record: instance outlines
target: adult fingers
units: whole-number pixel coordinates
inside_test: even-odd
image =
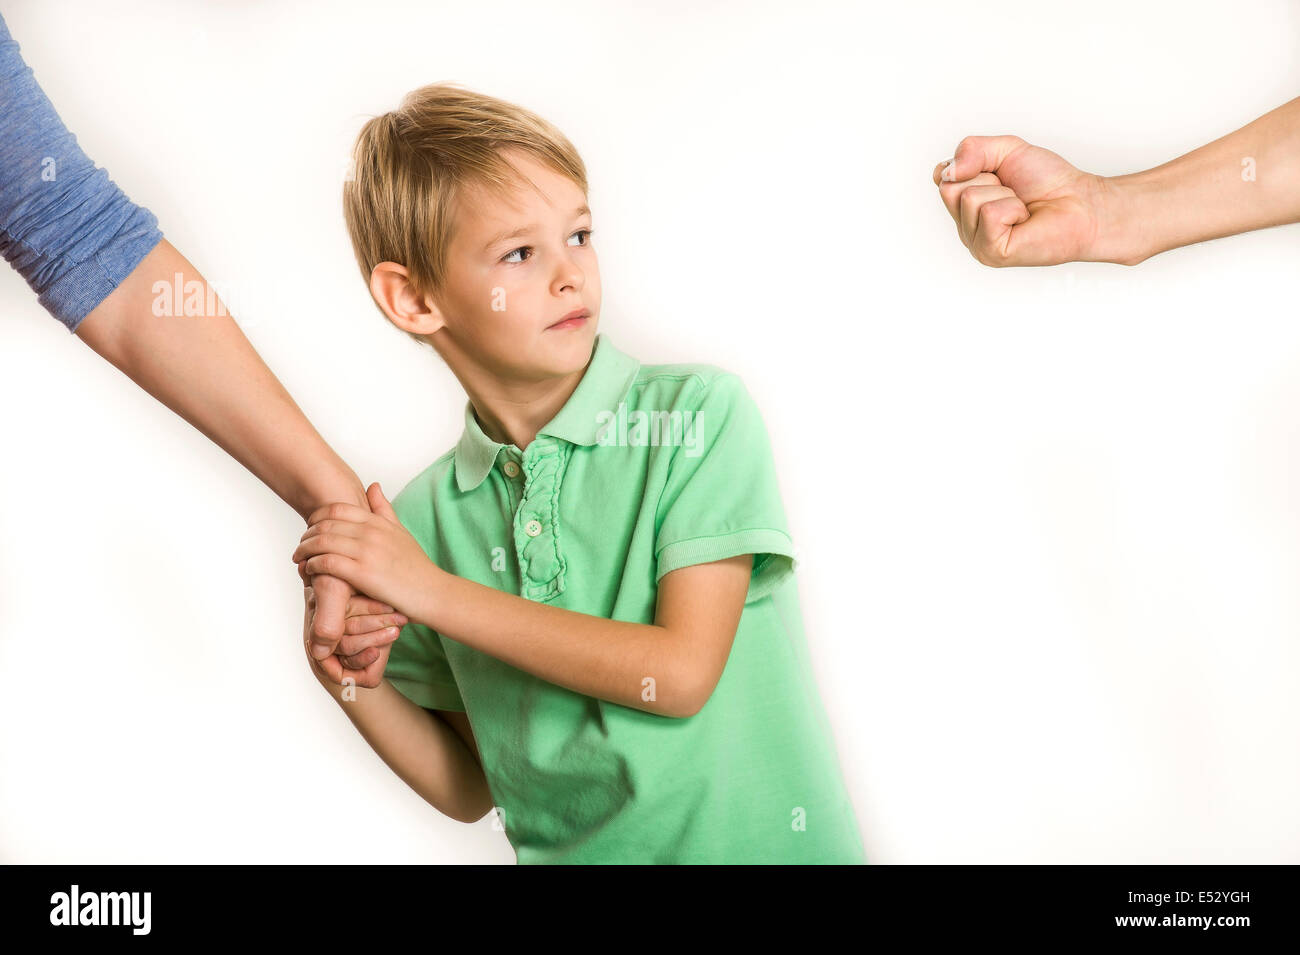
[[[342,684],[345,671],[342,663],[336,655],[331,654],[322,659],[313,659],[315,666],[323,672],[330,680],[336,684]]]
[[[1012,152],[1029,145],[1021,138],[1013,135],[968,136],[959,141],[951,160],[935,167],[934,183],[963,181],[984,172],[996,173]]]
[[[973,239],[969,247],[975,258],[983,264],[996,267],[1037,264],[1023,258],[1023,253],[1014,249],[1012,241],[1015,227],[1027,221],[1030,215],[1024,203],[1013,193],[1009,196],[993,199],[980,205],[978,219]]]
[[[390,627],[377,629],[355,634],[347,634],[342,637],[336,649],[336,655],[343,657],[353,656],[370,647],[388,647],[400,637],[401,627]]]
[[[395,613],[369,614],[348,617],[345,621],[345,636],[384,630],[394,627],[400,630],[409,621],[405,616]]]
[[[940,185],[940,196],[950,214],[960,229],[962,224],[961,217],[961,196],[972,188],[1002,185],[995,175],[988,173],[982,173],[968,181],[956,183],[944,183]]]
[[[983,213],[985,206],[996,201],[1010,198],[1019,202],[1013,190],[1001,185],[974,186],[964,191],[959,201],[959,227],[963,243],[974,252],[978,244],[982,248],[996,243],[1003,238],[1006,229],[996,217],[991,217]]]
[[[343,655],[338,657],[344,669],[353,674],[355,680],[358,673],[364,673],[367,668],[380,658],[383,649],[377,647],[363,648],[355,654]]]
[[[396,613],[395,608],[385,603],[362,594],[356,594],[349,599],[347,611],[347,617],[366,615],[387,614]]]
[[[388,657],[387,648],[376,648],[365,653],[377,652],[378,656],[371,662],[359,669],[352,668],[344,671],[355,680],[356,685],[368,688],[374,688],[379,686],[382,680]]]
[[[311,629],[311,653],[314,659],[320,661],[334,652],[334,648],[344,632],[347,600],[353,592],[351,587],[344,581],[334,577],[321,574],[312,579],[312,587],[315,592],[316,606]],[[313,570],[309,559],[304,565],[304,571],[310,575]]]

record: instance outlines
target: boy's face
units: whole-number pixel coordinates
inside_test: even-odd
[[[503,157],[539,187],[537,192],[525,184],[513,190],[508,200],[478,189],[462,195],[447,261],[447,282],[434,302],[443,323],[429,340],[458,375],[526,383],[563,376],[584,368],[592,354],[601,304],[601,288],[596,252],[590,241],[592,219],[581,187],[518,150],[504,150]],[[553,327],[576,309],[588,312],[584,320],[558,328]]]

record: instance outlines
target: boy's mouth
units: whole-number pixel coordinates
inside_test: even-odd
[[[573,311],[567,314],[559,321],[547,327],[547,330],[557,330],[580,327],[590,317],[590,313],[588,309],[582,308]]]

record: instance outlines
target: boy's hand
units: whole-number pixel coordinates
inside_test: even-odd
[[[430,576],[437,570],[420,545],[400,522],[377,482],[366,490],[371,510],[340,502],[324,505],[308,517],[309,526],[292,556],[294,562],[306,560],[304,569],[307,574],[325,574],[346,580],[358,591],[369,595],[411,615],[430,588]]]
[[[315,622],[320,609],[312,578],[305,570],[306,561],[297,564],[304,589],[306,616],[304,623],[304,644],[318,680],[327,677],[339,686],[349,677],[357,685],[369,688],[376,688],[381,683],[392,643],[397,640],[408,618],[387,605],[358,594],[349,597],[345,605],[343,634],[333,653],[322,659],[316,659],[312,652],[316,644]]]
[[[961,240],[980,263],[994,267],[1051,265],[1074,261],[1117,261],[1105,250],[1115,197],[1103,178],[1077,169],[1057,154],[1013,136],[969,136],[961,140],[950,163],[937,165],[931,174],[943,202],[957,224]]]

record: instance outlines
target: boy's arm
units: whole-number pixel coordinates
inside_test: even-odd
[[[325,573],[348,581],[354,588],[403,612],[408,619],[546,681],[580,693],[661,716],[690,717],[704,705],[720,677],[739,624],[754,567],[753,553],[677,568],[659,580],[655,624],[623,622],[543,604],[451,574],[434,564],[398,518],[377,483],[369,488],[371,512],[341,502],[325,506],[308,517],[311,525],[291,557],[305,574]]]
[[[752,553],[672,570],[659,581],[655,624],[624,623],[543,604],[453,575],[430,564],[433,573],[423,601],[407,616],[448,637],[549,682],[577,692],[662,716],[690,717],[706,703],[723,672],[741,617],[753,564]]]
[[[466,712],[460,711],[431,709],[426,707],[426,711],[440,718],[457,732],[468,748],[470,748],[481,768],[482,760],[474,734]]]
[[[460,734],[434,712],[421,707],[405,697],[385,679],[375,688],[340,686],[317,674],[317,680],[339,704],[366,741],[387,765],[430,805],[457,821],[469,823],[479,820],[493,808],[493,802],[483,769]],[[355,699],[345,699],[350,690],[355,692]]]

